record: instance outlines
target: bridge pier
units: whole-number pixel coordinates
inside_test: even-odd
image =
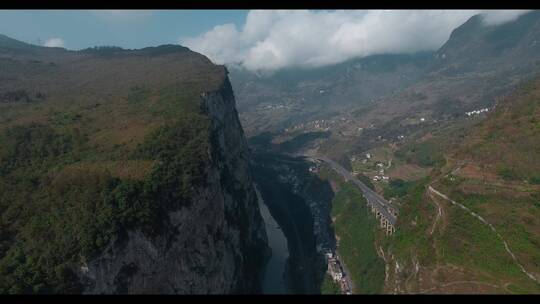
[[[385,233],[387,236],[391,235],[395,232],[395,228],[385,216],[379,210],[374,203],[366,199],[368,207],[375,216],[378,221],[381,228],[384,229]],[[388,207],[385,209],[392,215],[397,217],[397,213],[396,209]]]
[[[386,235],[392,235],[395,231],[395,229],[393,225],[389,224],[388,226],[387,224],[386,231]]]

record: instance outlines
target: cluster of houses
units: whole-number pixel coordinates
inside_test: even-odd
[[[289,128],[284,129],[285,133],[297,131],[328,131],[332,129],[336,129],[342,126],[350,126],[354,122],[352,120],[346,117],[341,117],[333,119],[321,119],[308,122],[298,124]],[[353,133],[355,132],[354,130],[362,131],[364,128],[358,128],[354,127]]]
[[[389,177],[387,176],[380,175],[376,175],[373,177],[373,181],[388,181],[389,179]]]
[[[305,123],[301,123],[290,128],[287,128],[284,130],[286,133],[295,131],[300,130],[321,130],[326,131],[330,130],[330,127],[336,122],[333,120],[328,120],[320,119],[322,120],[317,120]]]
[[[465,112],[465,116],[466,115],[469,117],[474,115],[478,115],[485,112],[487,112],[490,110],[487,108],[482,108],[482,109],[470,111],[469,112]]]
[[[372,180],[375,181],[389,181],[389,177],[385,175],[384,164],[380,162],[377,162],[376,165],[378,169],[378,174],[373,177]],[[372,158],[372,156],[370,153],[366,153],[365,156],[365,157],[362,161],[363,164],[366,164],[368,160]],[[351,161],[355,161],[356,159],[357,158],[353,157],[352,156]],[[358,174],[358,172],[353,172],[353,174]]]
[[[389,179],[389,177],[384,175],[385,171],[384,172],[384,167],[383,163],[378,162],[376,165],[378,168],[378,175],[375,175],[373,178],[374,181],[388,181]]]
[[[264,106],[264,109],[269,110],[274,110],[279,109],[290,108],[290,106],[282,104],[270,104],[272,105],[268,105]]]
[[[334,281],[338,283],[343,294],[348,294],[348,295],[352,294],[352,289],[347,280],[339,259],[331,252],[327,252],[325,256],[327,261],[328,268],[328,272]]]

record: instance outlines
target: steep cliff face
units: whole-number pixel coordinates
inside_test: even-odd
[[[206,182],[197,190],[190,206],[168,213],[168,229],[156,237],[149,237],[139,231],[129,231],[122,240],[113,242],[98,258],[81,267],[80,274],[87,293],[166,293],[197,294],[251,293],[260,291],[259,274],[268,256],[267,237],[257,203],[249,166],[249,153],[245,137],[236,112],[234,96],[229,82],[226,78],[223,85],[218,91],[206,92],[201,95],[201,109],[211,121],[209,157],[210,161],[206,174]]]
[[[184,47],[170,45],[134,50],[106,47],[77,51],[28,45],[0,35],[0,171],[0,293],[137,293],[215,293],[248,293],[260,291],[260,275],[269,252],[250,173],[248,149],[235,107],[235,100],[225,67],[214,64],[207,58]]]

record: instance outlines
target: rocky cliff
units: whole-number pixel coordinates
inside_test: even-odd
[[[234,96],[229,82],[226,78],[223,85],[218,91],[206,92],[201,95],[201,109],[210,119],[211,123],[209,156],[210,164],[207,169],[205,186],[199,188],[191,206],[168,213],[168,226],[173,228],[151,239],[139,231],[129,231],[122,240],[111,243],[101,256],[81,267],[80,273],[87,293],[150,293],[211,294],[260,292],[260,284],[257,276],[268,256],[267,237],[257,203],[249,166],[249,153],[245,137],[236,112]]]
[[[260,291],[260,276],[269,251],[263,222],[259,211],[249,166],[249,152],[236,109],[235,100],[226,69],[211,62],[205,57],[180,46],[169,45],[130,51],[113,47],[101,47],[78,51],[28,45],[0,35],[0,143],[0,293],[187,294],[255,293]]]

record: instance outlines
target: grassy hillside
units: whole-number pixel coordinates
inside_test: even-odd
[[[523,85],[509,96],[499,101],[495,109],[450,155],[455,161],[450,165],[456,168],[451,176],[440,180],[436,185],[451,197],[481,215],[493,225],[514,252],[520,263],[539,280],[540,278],[540,205],[540,187],[538,183],[540,168],[540,97],[540,78]]]
[[[110,241],[121,237],[127,229],[139,228],[150,235],[167,226],[160,214],[191,203],[190,198],[195,188],[203,182],[207,159],[209,121],[199,110],[200,93],[218,89],[225,78],[225,68],[213,64],[205,57],[178,46],[167,46],[131,51],[114,48],[99,48],[76,52],[25,45],[2,36],[0,43],[0,148],[0,293],[26,293],[77,292],[81,289],[74,277],[74,271],[101,251]]]
[[[540,117],[540,80],[535,80],[522,86],[512,94],[498,101],[496,107],[487,117],[465,133],[447,133],[432,140],[443,142],[445,162],[438,163],[430,177],[408,190],[403,198],[397,233],[394,240],[388,242],[388,248],[395,256],[390,272],[397,271],[390,279],[386,289],[404,292],[427,292],[538,293],[540,289],[540,221],[540,188],[536,182],[540,161],[540,134],[537,122]],[[418,157],[411,153],[410,162]],[[438,192],[429,191],[430,186]]]
[[[513,95],[499,102],[496,109],[485,122],[480,125],[471,136],[467,138],[456,157],[469,159],[476,164],[494,172],[502,178],[508,181],[527,181],[533,184],[540,182],[540,129],[540,81],[536,80],[528,83],[522,87]]]

